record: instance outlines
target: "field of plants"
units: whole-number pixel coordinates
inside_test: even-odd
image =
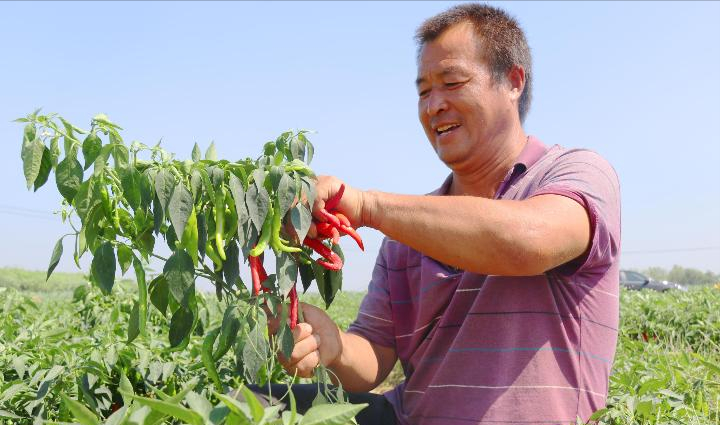
[[[236,402],[215,390],[201,359],[203,337],[192,335],[186,350],[173,350],[168,340],[169,318],[154,309],[149,310],[148,333],[127,344],[127,329],[137,290],[129,283],[119,283],[111,296],[88,284],[79,285],[72,294],[63,291],[73,280],[68,276],[57,285],[59,292],[41,295],[36,286],[28,283],[24,292],[11,287],[0,288],[0,417],[4,424],[78,423],[84,424],[146,424],[169,423],[212,424],[226,423],[275,424],[291,423],[289,415],[272,419],[277,413],[271,408],[266,410],[257,405]],[[720,290],[709,286],[684,293],[622,292],[622,325],[617,357],[614,365],[608,408],[596,413],[597,423],[618,425],[645,424],[720,424]],[[353,320],[363,294],[340,292],[328,312],[344,328]],[[240,388],[242,372],[241,358],[231,353],[220,360],[218,373],[226,389]],[[199,297],[201,327],[211,328],[222,321],[224,307],[212,293]],[[346,423],[353,412],[347,408],[334,419],[306,417],[305,423]],[[275,363],[263,367],[272,380],[286,382],[291,380]],[[301,299],[320,305],[324,303],[317,294],[307,293]],[[402,376],[397,369],[381,387],[388,388]],[[21,277],[32,282],[33,273],[26,272]],[[235,421],[221,422],[232,412]],[[41,281],[40,273],[34,273],[35,281]],[[10,271],[12,276],[22,275],[17,271]]]
[[[303,318],[297,301],[310,287],[316,293],[303,298],[326,309],[343,329],[355,318],[362,294],[341,292],[344,257],[340,239],[364,247],[351,219],[339,211],[345,186],[339,185],[318,196],[315,175],[310,166],[315,150],[303,131],[288,131],[261,146],[259,157],[232,161],[219,158],[212,143],[203,154],[196,143],[184,161],[157,145],[123,142],[120,126],[101,114],[94,117],[86,131],[53,114],[42,115],[37,111],[17,120],[23,124],[22,163],[27,189],[56,188],[61,200],[60,216],[68,231],[56,243],[44,276],[20,270],[3,269],[0,277],[0,421],[9,424],[154,425],[163,423],[202,425],[345,425],[365,406],[347,403],[344,393],[321,385],[330,382],[330,371],[318,365],[314,379],[324,389],[302,416],[289,396],[289,408],[281,412],[279,405],[262,405],[245,384],[296,383],[304,380],[287,374],[279,364],[279,354],[290,357],[295,343],[291,332]],[[596,413],[591,420],[600,424],[719,424],[720,375],[720,291],[707,286],[684,293],[622,293],[622,326],[607,408]],[[92,257],[88,275],[52,274],[66,250],[78,266],[83,255]],[[403,377],[398,366],[377,391],[389,389]],[[247,264],[251,281],[244,283],[239,270]],[[214,290],[205,293],[197,287],[200,278]],[[274,270],[265,270],[264,262],[274,254]],[[150,262],[162,264],[157,271],[150,270]],[[118,273],[131,279],[117,280]]]

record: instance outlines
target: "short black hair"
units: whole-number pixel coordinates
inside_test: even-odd
[[[470,22],[473,26],[478,37],[483,59],[487,61],[491,69],[493,77],[496,82],[502,82],[506,77],[508,71],[514,66],[521,66],[525,73],[525,86],[520,98],[518,108],[521,122],[523,122],[529,110],[532,96],[532,61],[530,49],[523,31],[516,20],[503,10],[489,5],[476,3],[468,3],[455,6],[426,20],[416,31],[415,39],[418,44],[418,56],[424,45],[434,40],[450,27],[463,22]]]

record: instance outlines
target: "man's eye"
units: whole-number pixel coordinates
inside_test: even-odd
[[[462,83],[460,82],[447,82],[449,83],[445,83],[445,86],[449,88],[451,88],[459,86]]]
[[[420,90],[418,94],[421,98],[426,96],[428,95],[430,91],[429,89],[424,89],[426,90]]]

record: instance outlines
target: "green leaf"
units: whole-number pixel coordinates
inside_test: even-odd
[[[33,187],[33,185],[39,173],[42,161],[43,153],[46,148],[44,144],[41,140],[36,138],[32,139],[27,139],[29,133],[27,128],[32,126],[32,124],[27,124],[21,152],[21,157],[23,161],[23,168],[28,190]],[[34,137],[34,128],[32,134]]]
[[[140,333],[140,307],[139,302],[136,301],[134,304],[130,315],[128,329],[128,335],[127,344],[131,343]]]
[[[214,141],[212,142],[211,142],[205,153],[205,159],[208,160],[213,161],[217,161],[217,155],[215,146]]]
[[[318,290],[323,300],[326,304],[326,309],[330,304],[327,298],[327,294],[330,293],[328,289],[330,285],[328,281],[329,280],[326,275],[326,269],[315,261],[312,261],[311,265],[313,269],[315,278],[317,284]]]
[[[297,266],[292,256],[288,253],[280,252],[277,258],[276,274],[280,292],[283,296],[287,296],[297,280],[298,272]]]
[[[368,406],[367,402],[362,404],[324,404],[311,407],[302,418],[300,425],[346,425],[350,419],[355,417],[361,410]]]
[[[267,190],[262,185],[252,184],[248,189],[245,199],[247,208],[250,218],[258,233],[261,231],[263,222],[269,211],[270,199]]]
[[[202,180],[201,173],[197,170],[193,170],[191,174],[190,186],[194,201],[195,200],[199,200],[201,194],[202,184]]]
[[[41,161],[37,176],[34,182],[34,191],[36,191],[47,182],[50,172],[52,168],[52,155],[50,149],[44,147],[42,152]]]
[[[288,359],[290,358],[294,347],[294,340],[291,329],[285,321],[281,326],[278,336],[279,341],[282,354]]]
[[[241,181],[238,177],[233,174],[230,174],[229,183],[231,194],[235,202],[236,210],[238,218],[238,230],[249,220],[249,216],[246,204],[246,194]]]
[[[301,279],[303,287],[303,292],[306,292],[309,288],[312,282],[315,278],[315,273],[313,269],[312,263],[308,264],[300,263],[299,268]]]
[[[194,322],[194,315],[191,309],[188,307],[181,305],[174,313],[171,319],[169,331],[169,340],[171,347],[179,347],[190,334],[192,330]]]
[[[102,147],[94,162],[94,166],[93,175],[97,177],[97,176],[101,176],[107,165],[107,162],[110,156],[113,146],[108,144]]]
[[[47,271],[46,280],[47,281],[58,264],[63,252],[63,246],[62,242],[63,238],[62,236],[56,243],[53,250],[50,261]]]
[[[165,317],[167,311],[169,296],[168,284],[165,276],[161,274],[151,281],[149,285],[150,301]]]
[[[87,136],[83,142],[82,147],[82,151],[85,162],[83,169],[86,170],[93,164],[100,153],[102,146],[102,141],[96,133],[92,132]]]
[[[116,261],[114,250],[112,244],[109,242],[105,242],[97,248],[93,254],[93,259],[91,265],[91,274],[93,281],[102,291],[106,295],[110,294],[115,281]]]
[[[55,175],[57,188],[60,193],[68,202],[72,202],[75,197],[82,182],[83,176],[83,168],[77,159],[67,155],[62,161],[57,164]]]
[[[312,215],[309,209],[304,204],[298,203],[291,211],[291,222],[297,234],[300,241],[304,240],[310,228],[312,220]]]
[[[99,425],[100,421],[94,413],[89,410],[89,409],[79,402],[70,398],[64,394],[60,394],[65,404],[68,409],[72,414],[77,421],[82,425]]]
[[[252,419],[252,414],[249,406],[247,403],[243,403],[233,398],[221,393],[215,392],[214,395],[224,404],[229,408],[231,412],[239,416],[247,422],[240,422],[243,424],[249,424]]]
[[[305,136],[303,133],[299,133],[301,134],[298,134],[298,138],[305,146],[305,147],[307,154],[307,158],[304,162],[309,165],[312,161],[314,153],[314,148],[312,144]]]
[[[264,365],[269,353],[269,346],[265,334],[267,331],[267,318],[263,310],[257,309],[257,319],[251,329],[245,341],[242,354],[243,362],[247,373],[253,380],[257,380],[258,373]]]
[[[305,197],[307,201],[307,206],[312,208],[316,195],[315,185],[313,181],[310,177],[304,176],[301,178],[302,182],[302,190]]]
[[[129,405],[131,400],[130,395],[134,395],[134,390],[132,385],[125,373],[121,372],[120,375],[119,389],[121,393],[123,400],[123,405]]]
[[[174,403],[132,395],[131,398],[141,405],[147,406],[154,410],[192,425],[203,425],[203,420],[202,416],[176,403]]]
[[[121,180],[121,184],[124,196],[131,208],[135,210],[140,207],[142,200],[141,185],[142,185],[141,181],[143,178],[142,174],[134,167],[122,168]]]
[[[305,143],[301,142],[297,136],[291,140],[290,145],[290,150],[292,159],[304,160],[305,154]]]
[[[264,409],[262,405],[256,397],[252,391],[245,386],[242,386],[240,389],[250,409],[250,412],[255,423],[259,423],[262,419],[264,415]]]
[[[132,249],[126,245],[122,244],[118,245],[117,252],[117,258],[121,268],[121,274],[124,275],[130,267],[132,263],[133,256]]]
[[[121,138],[118,133],[114,132],[110,132],[109,137],[112,146],[111,153],[113,157],[114,161],[114,165],[116,169],[121,169],[129,167],[129,152],[127,146],[124,145]]]
[[[158,199],[164,215],[167,216],[167,212],[168,204],[171,198],[176,183],[174,175],[168,169],[160,169],[155,177],[155,188]]]
[[[185,298],[187,291],[193,287],[194,277],[194,268],[192,259],[188,253],[184,250],[177,250],[171,256],[165,264],[163,270],[163,274],[167,281],[169,290],[177,302],[181,302]]]
[[[280,179],[278,186],[278,200],[280,211],[283,217],[291,207],[295,199],[295,187],[294,180],[287,174],[283,174]]]
[[[226,259],[223,263],[223,273],[225,280],[228,284],[238,286],[238,279],[240,275],[239,268],[239,258],[240,252],[237,243],[233,240],[227,242],[225,247]]]
[[[221,326],[221,331],[216,351],[213,355],[213,360],[218,361],[234,344],[237,338],[237,335],[241,328],[240,318],[240,314],[236,305],[230,305],[226,308]]]
[[[194,162],[198,162],[202,159],[201,156],[202,155],[201,152],[200,148],[197,143],[195,143],[192,152],[192,159]]]
[[[171,223],[172,223],[177,235],[182,236],[185,230],[185,227],[190,216],[193,210],[193,198],[191,192],[182,184],[177,184],[174,189],[168,204],[168,210]]]

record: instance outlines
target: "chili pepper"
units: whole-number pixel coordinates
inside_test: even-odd
[[[311,248],[323,258],[317,259],[316,262],[327,269],[332,270],[340,270],[343,265],[342,259],[338,255],[319,240],[310,238],[305,238],[303,244]]]
[[[339,219],[334,215],[330,213],[325,209],[320,209],[319,212],[326,220],[334,226],[339,228],[341,224]]]
[[[340,221],[341,225],[352,227],[350,222],[348,218],[343,214],[339,212],[335,212],[334,214]]]
[[[263,253],[267,246],[271,238],[272,230],[272,220],[273,218],[272,209],[271,207],[266,216],[262,226],[261,233],[260,237],[257,243],[249,253],[250,256],[256,257]]]
[[[356,231],[355,229],[349,226],[344,225],[340,227],[340,231],[348,235],[355,240],[358,245],[360,249],[364,251],[364,245],[360,236]]]
[[[258,296],[261,288],[261,282],[262,282],[259,270],[260,263],[259,262],[259,257],[250,255],[248,259],[249,261],[252,281],[253,287],[253,295]]]
[[[336,208],[338,204],[344,193],[345,187],[344,183],[343,185],[342,183],[338,191],[332,197],[327,200],[325,204],[325,208],[327,211],[331,211]]]
[[[316,226],[318,233],[325,238],[332,238],[333,244],[338,244],[340,235],[338,230],[328,222],[323,222],[321,223],[317,223]]]
[[[272,235],[271,244],[274,250],[291,253],[301,252],[301,248],[295,247],[291,247],[284,244],[280,237],[280,231],[282,224],[282,215],[279,211],[279,207],[278,209],[277,207],[272,209],[273,213],[272,228]]]
[[[215,207],[215,241],[219,257],[225,262],[226,258],[224,248],[224,234],[225,212],[225,196],[224,191],[222,189],[216,192],[214,209]]]
[[[201,360],[207,372],[208,376],[215,385],[216,390],[223,391],[222,381],[220,380],[212,353],[215,342],[220,332],[219,327],[209,332],[206,336],[203,342],[201,352]]]
[[[206,254],[211,260],[215,267],[215,272],[221,271],[222,269],[223,260],[219,256],[214,247],[211,241],[208,239],[205,246]]]
[[[293,329],[296,327],[298,320],[298,301],[297,290],[294,284],[289,294],[290,304],[289,314],[290,316],[290,328]]]
[[[120,231],[120,226],[119,209],[115,200],[113,203],[114,204],[113,213],[113,226],[117,233],[118,232]]]

